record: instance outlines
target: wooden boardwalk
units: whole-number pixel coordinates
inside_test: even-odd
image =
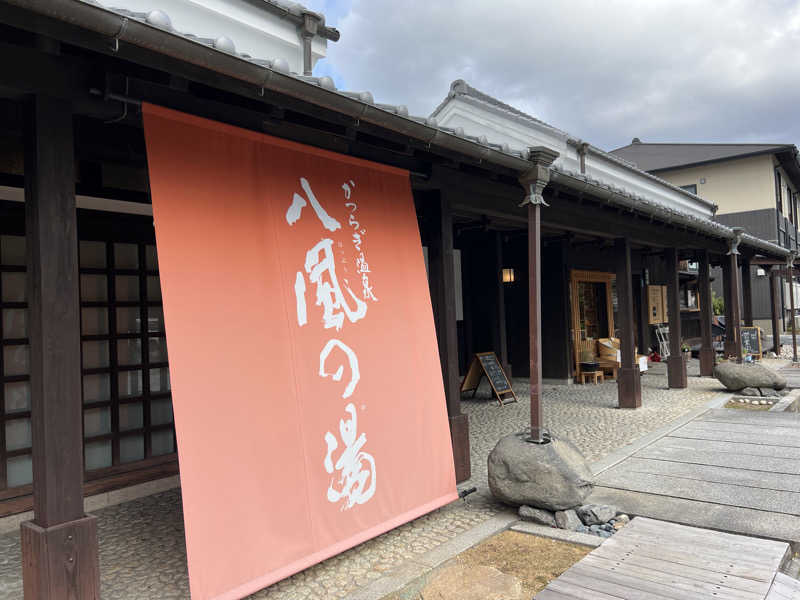
[[[761,412],[732,409],[716,409],[709,411],[637,451],[627,458],[597,475],[595,489],[588,501],[615,505],[623,512],[699,527],[796,543],[800,542],[800,413]]]
[[[789,551],[789,544],[706,530],[638,517],[569,569],[534,597],[539,600],[800,600],[797,581],[784,576],[775,577]]]

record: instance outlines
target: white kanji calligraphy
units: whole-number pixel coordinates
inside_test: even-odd
[[[332,339],[327,342],[320,354],[319,367],[319,375],[324,378],[331,376],[334,381],[341,381],[344,369],[344,365],[340,364],[337,370],[331,374],[327,372],[325,366],[329,355],[334,348],[339,348],[347,357],[351,374],[350,380],[343,393],[341,398],[348,398],[354,391],[360,379],[360,374],[357,356],[352,349],[337,339]]]
[[[353,323],[364,317],[367,311],[367,306],[365,302],[357,297],[347,285],[343,286],[351,300],[347,299],[338,280],[335,269],[335,262],[332,247],[333,243],[331,239],[323,239],[306,254],[305,269],[311,283],[316,285],[316,306],[323,306],[323,324],[326,329],[334,327],[338,330],[342,328],[345,317]],[[298,272],[295,283],[295,290],[297,306],[298,323],[302,326],[306,321],[305,284],[302,280],[302,274]]]
[[[331,432],[326,432],[324,437],[327,448],[324,464],[326,472],[332,475],[335,471],[339,472],[338,480],[332,478],[327,493],[328,502],[335,503],[344,499],[341,510],[347,510],[358,504],[364,504],[373,497],[376,487],[376,473],[375,462],[372,456],[362,450],[367,441],[365,433],[358,435],[356,409],[352,403],[348,403],[344,411],[350,415],[349,419],[339,419],[339,434],[344,447],[335,465],[331,457],[340,444]]]
[[[340,223],[334,218],[330,216],[318,201],[306,179],[301,176],[300,184],[308,199],[308,200],[324,228],[332,232],[341,228]],[[286,213],[286,221],[291,226],[301,218],[302,210],[307,204],[306,199],[298,193],[294,193],[292,203]]]

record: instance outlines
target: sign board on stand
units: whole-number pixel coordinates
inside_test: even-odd
[[[751,355],[755,359],[761,359],[763,351],[761,342],[760,327],[741,327],[741,333],[742,351],[743,355]]]
[[[461,393],[472,390],[474,398],[483,376],[486,376],[500,405],[517,401],[516,396],[495,352],[488,352],[484,353],[475,353],[461,386]]]

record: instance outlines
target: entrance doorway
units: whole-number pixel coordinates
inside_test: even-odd
[[[572,299],[572,323],[575,370],[577,374],[579,364],[587,352],[593,355],[597,354],[596,343],[597,339],[616,337],[615,327],[617,307],[616,297],[615,274],[591,271],[572,270],[570,276],[570,287]]]

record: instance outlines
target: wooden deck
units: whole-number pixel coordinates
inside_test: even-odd
[[[597,475],[595,490],[588,501],[614,505],[624,512],[694,526],[796,543],[800,542],[800,413],[759,412],[733,409],[714,409],[642,448],[617,464]]]
[[[785,543],[717,532],[638,517],[569,569],[534,597],[539,600],[800,600],[800,588],[797,581],[785,576],[775,577],[790,549]]]
[[[787,379],[787,386],[790,388],[800,388],[800,367],[796,366],[788,366],[777,370],[781,375]]]

